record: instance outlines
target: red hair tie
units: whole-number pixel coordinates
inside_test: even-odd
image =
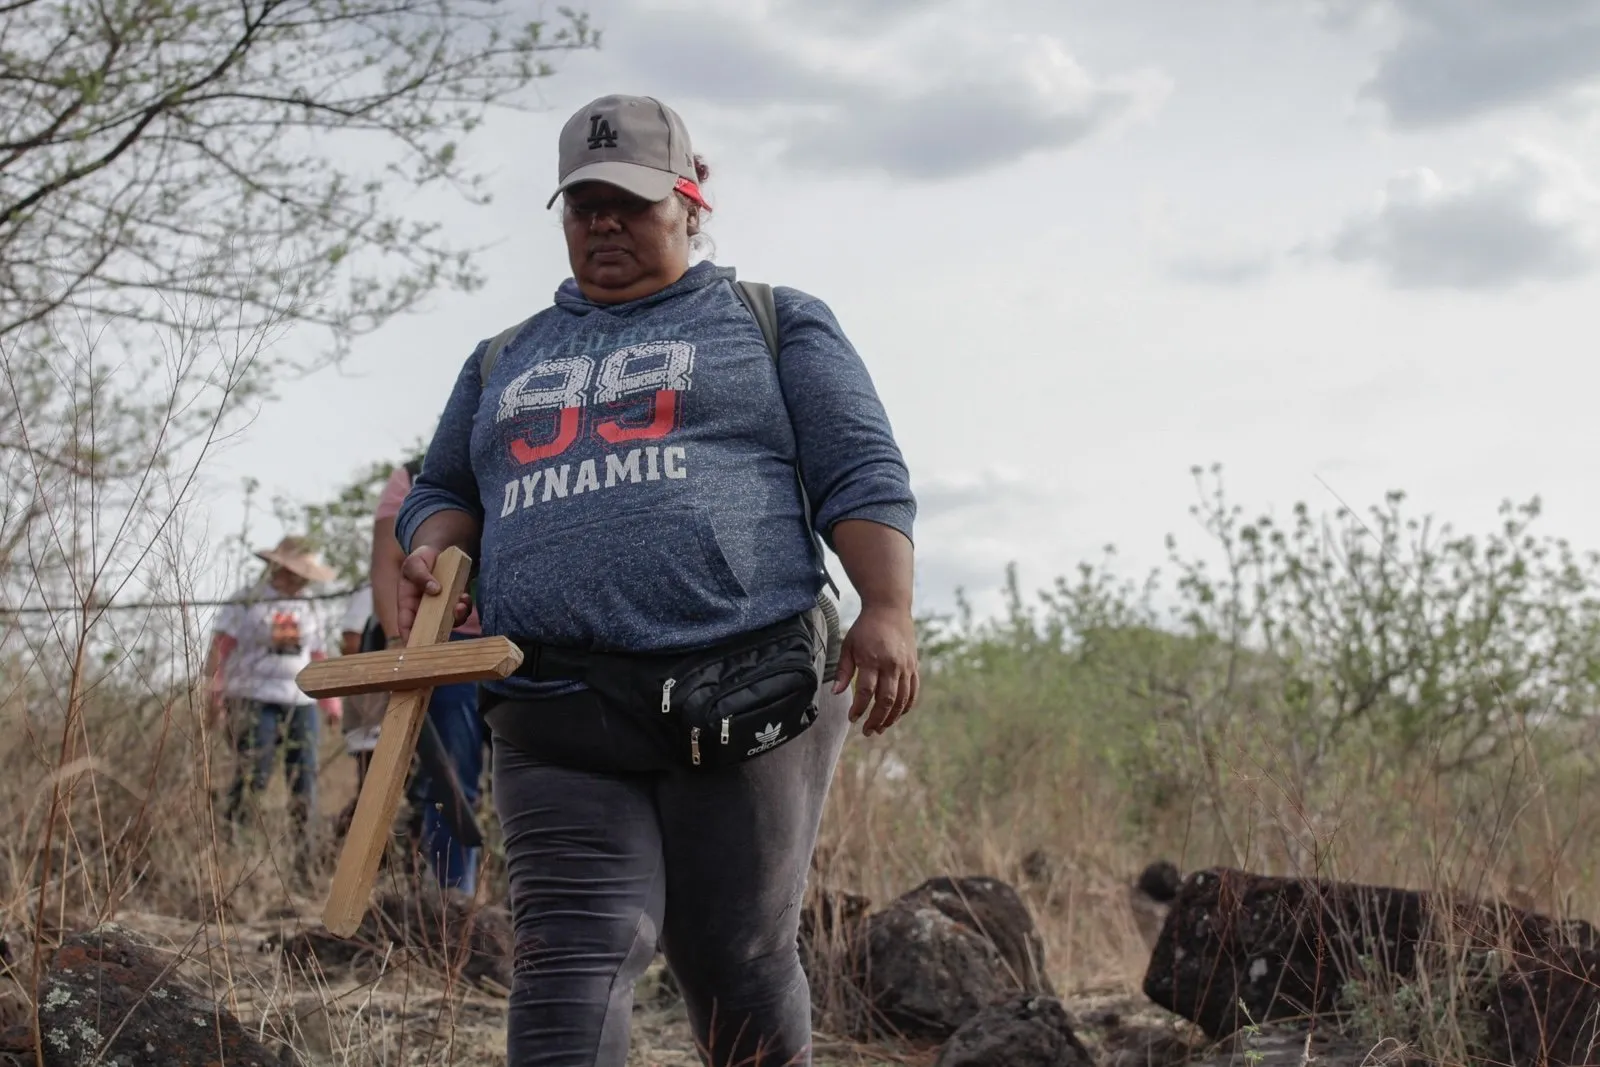
[[[697,183],[685,177],[679,177],[676,183],[675,190],[685,196],[705,211],[709,212],[713,209],[705,200]]]

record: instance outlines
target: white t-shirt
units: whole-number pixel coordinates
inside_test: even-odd
[[[370,585],[363,585],[351,595],[340,625],[341,632],[363,633],[372,613],[372,590]]]
[[[312,702],[296,685],[296,674],[311,662],[312,653],[327,653],[323,622],[313,603],[305,599],[283,597],[266,580],[240,591],[234,599],[240,602],[226,605],[219,614],[213,630],[234,638],[238,645],[227,658],[223,672],[223,695],[267,703],[300,704]]]

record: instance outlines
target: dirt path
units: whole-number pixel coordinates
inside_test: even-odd
[[[183,969],[248,1024],[275,1038],[287,1038],[295,1052],[286,1067],[504,1067],[504,996],[471,988],[446,988],[439,975],[398,959],[363,974],[330,975],[310,973],[285,966],[275,948],[281,940],[314,921],[303,917],[238,924],[223,930],[197,928],[194,923],[151,914],[129,913],[118,921],[159,945],[189,957]],[[1337,1039],[1306,1043],[1303,1033],[1268,1031],[1204,1051],[1194,1028],[1127,990],[1105,989],[1068,994],[1063,1000],[1081,1038],[1102,1067],[1173,1067],[1192,1048],[1192,1067],[1362,1067],[1382,1061],[1380,1053]],[[700,1067],[681,1002],[661,988],[659,960],[638,983],[629,1067]],[[931,1067],[937,1051],[861,1045],[819,1033],[815,1048],[815,1067]]]

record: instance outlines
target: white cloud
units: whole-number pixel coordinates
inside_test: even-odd
[[[902,180],[933,180],[976,173],[1040,152],[1064,149],[1102,128],[1151,115],[1171,89],[1161,72],[1145,68],[1107,77],[1091,72],[1055,36],[1007,29],[998,16],[981,17],[957,4],[913,5],[881,0],[854,25],[815,16],[787,1],[768,9],[729,6],[717,0],[695,0],[686,8],[639,7],[623,16],[630,32],[611,46],[614,64],[633,78],[647,77],[679,110],[712,111],[739,131],[741,141],[762,145],[787,165],[825,173],[878,173]]]
[[[1600,191],[1576,161],[1531,145],[1522,145],[1508,157],[1452,182],[1431,167],[1416,167],[1396,173],[1374,197],[1371,206],[1342,221],[1329,236],[1308,238],[1275,250],[1220,251],[1175,257],[1166,268],[1169,276],[1185,283],[1214,286],[1238,286],[1256,282],[1289,267],[1328,261],[1375,268],[1387,286],[1408,290],[1496,291],[1537,283],[1557,283],[1586,275],[1600,265]]]
[[[1004,38],[970,40],[965,56],[903,53],[897,58],[916,72],[858,82],[846,99],[822,114],[800,118],[790,128],[785,158],[797,164],[880,172],[899,179],[943,178],[978,172],[1040,152],[1068,147],[1111,123],[1150,111],[1168,91],[1164,78],[1151,72],[1102,81],[1093,76],[1052,37],[1014,35]]]
[[[1373,22],[1388,24],[1393,44],[1379,56],[1376,70],[1362,89],[1363,96],[1378,103],[1397,127],[1412,128],[1450,123],[1511,106],[1552,102],[1600,80],[1600,5],[1591,0],[1322,0],[1315,6],[1329,25],[1342,28]]]
[[[1596,223],[1600,218],[1600,194],[1576,163],[1537,149],[1523,148],[1509,159],[1451,185],[1429,168],[1410,169],[1392,178],[1371,209],[1345,223],[1326,249],[1337,261],[1375,265],[1392,286],[1409,289],[1494,290],[1535,282],[1561,281],[1588,273],[1597,265]]]

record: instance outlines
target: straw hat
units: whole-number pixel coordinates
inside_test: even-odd
[[[273,549],[255,550],[255,555],[271,564],[282,567],[310,582],[327,582],[336,578],[336,572],[324,564],[303,538],[287,535]]]

